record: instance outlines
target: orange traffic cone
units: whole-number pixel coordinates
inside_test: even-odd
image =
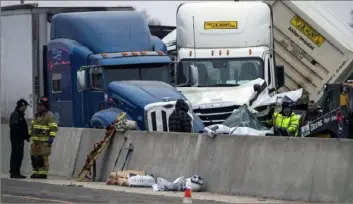
[[[185,192],[184,193],[183,203],[192,203],[191,192],[190,188],[186,188]]]

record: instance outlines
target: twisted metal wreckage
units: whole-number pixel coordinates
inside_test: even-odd
[[[297,90],[278,94],[271,96],[265,93],[259,93],[255,91],[249,95],[254,95],[258,94],[255,101],[251,100],[233,112],[228,118],[228,119],[221,124],[213,125],[204,128],[204,134],[213,137],[217,134],[240,135],[253,135],[262,136],[274,134],[272,129],[269,129],[260,122],[267,119],[276,104],[280,105],[283,100],[288,100],[294,103],[304,103],[308,100],[302,88]],[[102,152],[116,132],[124,132],[127,130],[136,130],[136,122],[134,121],[125,119],[126,115],[126,112],[122,112],[112,124],[106,128],[106,132],[103,140],[94,144],[94,148],[87,156],[87,158],[82,170],[78,176],[77,180],[82,181],[85,179],[89,179],[95,181],[96,177],[96,161]],[[133,150],[133,145],[129,144],[128,153],[126,156],[124,164],[121,170],[124,170],[126,162]],[[121,152],[125,145],[127,139],[126,137],[118,154],[114,167],[119,159]],[[265,88],[262,92],[266,92]]]

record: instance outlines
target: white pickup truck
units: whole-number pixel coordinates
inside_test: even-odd
[[[322,97],[323,90],[325,83],[341,83],[347,80],[353,74],[353,31],[346,23],[336,18],[336,16],[325,8],[319,3],[315,2],[301,1],[278,1],[264,1],[272,7],[274,27],[273,31],[274,35],[275,59],[277,65],[284,65],[285,69],[285,84],[281,91],[295,90],[299,88],[304,88],[309,94],[310,98],[317,101]],[[176,30],[175,30],[163,39],[168,46],[169,55],[176,55],[177,51],[176,40]],[[208,11],[209,19],[213,19],[215,9]],[[223,37],[218,38],[222,41]],[[260,35],[263,33],[255,33]]]

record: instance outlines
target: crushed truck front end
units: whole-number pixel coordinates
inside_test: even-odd
[[[176,46],[179,61],[176,67],[176,79],[177,87],[193,105],[194,112],[200,116],[206,126],[221,123],[236,109],[243,104],[248,104],[253,94],[253,86],[248,93],[242,92],[251,84],[258,79],[265,80],[269,89],[273,89],[271,93],[274,93],[274,89],[280,84],[276,74],[276,66],[274,62],[272,20],[272,13],[271,8],[268,4],[260,2],[204,2],[200,3],[186,3],[179,6],[177,13]],[[170,48],[174,43],[169,43]]]
[[[87,71],[90,79],[94,81],[93,88],[97,89],[102,86],[104,91],[104,109],[97,112],[92,116],[91,122],[91,126],[95,128],[105,128],[115,120],[116,116],[122,112],[127,112],[127,118],[136,121],[138,130],[159,131],[169,131],[168,124],[168,119],[174,108],[177,99],[187,99],[171,85],[171,78],[169,66],[171,62],[169,57],[161,51],[142,51],[138,52],[106,53],[99,55],[91,55],[91,64],[96,64]],[[194,131],[199,132],[203,130],[203,126],[201,121],[196,115],[194,118]],[[192,111],[189,112],[192,116]]]
[[[177,87],[190,102],[193,106],[193,110],[201,119],[205,125],[219,124],[226,120],[232,113],[236,109],[245,104],[247,104],[253,95],[253,85],[257,83],[261,79],[268,78],[264,68],[268,63],[263,58],[263,54],[269,51],[269,47],[257,47],[230,49],[201,49],[197,50],[197,58],[189,58],[189,53],[193,51],[192,49],[185,49],[183,48],[179,50],[179,57],[183,59],[179,63],[179,68],[181,64],[183,68],[177,69],[177,76],[183,75],[188,77],[178,77],[177,83],[183,87]],[[191,79],[196,78],[191,75],[197,75],[197,81]],[[190,69],[189,66],[197,65]],[[246,64],[247,62],[248,66],[241,66]],[[253,71],[249,70],[254,67]],[[190,83],[190,85],[184,85]]]

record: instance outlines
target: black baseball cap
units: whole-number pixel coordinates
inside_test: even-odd
[[[29,104],[25,99],[21,99],[19,100],[18,100],[16,105],[18,106],[16,107],[20,107],[25,105],[26,106],[30,105]]]

